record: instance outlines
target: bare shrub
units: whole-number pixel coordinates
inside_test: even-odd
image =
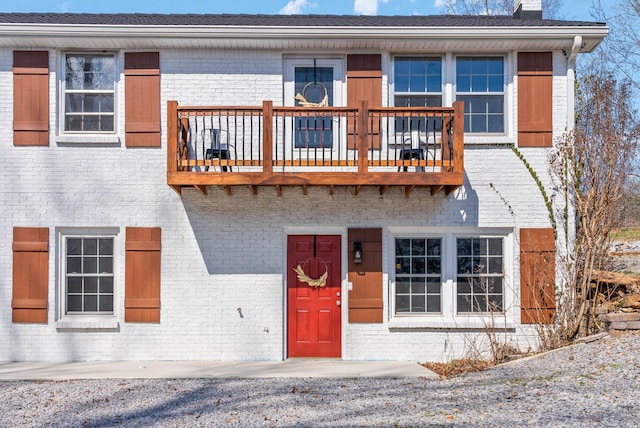
[[[594,269],[600,269],[605,260],[611,232],[620,226],[620,212],[621,201],[637,149],[640,130],[631,105],[630,83],[619,83],[611,74],[604,72],[584,77],[578,91],[577,120],[575,129],[561,138],[550,158],[552,172],[565,194],[568,206],[563,216],[566,233],[570,236],[572,219],[577,223],[575,239],[568,239],[561,271],[562,275],[557,304],[557,319],[552,333],[565,340],[575,337],[586,314],[589,303],[595,304],[591,297],[599,293],[598,286],[592,287]]]

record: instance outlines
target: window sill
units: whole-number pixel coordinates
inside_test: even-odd
[[[492,319],[488,318],[475,318],[461,317],[455,318],[433,317],[425,316],[423,317],[397,317],[389,321],[388,326],[389,330],[417,330],[421,329],[428,330],[436,329],[457,330],[512,330],[516,328],[517,324],[511,320],[507,320],[504,316],[497,316]]]
[[[515,145],[515,139],[504,134],[477,133],[473,134],[466,133],[465,136],[465,145],[501,145],[508,144]]]
[[[63,135],[56,136],[56,143],[61,144],[120,144],[120,137],[116,134],[67,134]]]
[[[56,329],[61,330],[107,330],[112,331],[119,330],[119,321],[114,317],[95,318],[85,317],[81,317],[75,318],[67,317],[57,321],[55,324]]]

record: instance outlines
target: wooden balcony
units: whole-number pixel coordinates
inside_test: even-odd
[[[244,107],[240,106],[210,107],[179,106],[176,101],[168,101],[168,148],[167,183],[179,193],[183,187],[193,187],[206,194],[208,186],[224,186],[231,196],[233,186],[246,186],[255,194],[260,186],[274,186],[280,196],[283,186],[301,186],[306,195],[308,186],[326,186],[331,194],[336,186],[353,186],[357,195],[362,186],[377,186],[381,195],[391,186],[402,186],[407,197],[415,187],[429,187],[432,194],[442,191],[449,193],[463,184],[464,167],[463,154],[464,107],[460,101],[450,108],[443,107],[371,108],[363,101],[358,108],[338,107],[274,107],[271,101],[265,101],[261,107]]]

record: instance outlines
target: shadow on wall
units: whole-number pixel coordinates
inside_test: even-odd
[[[264,201],[260,202],[247,197],[241,189],[234,189],[234,196],[227,196],[222,189],[209,188],[208,195],[204,196],[194,191],[184,191],[182,200],[202,257],[209,274],[282,274],[282,228],[277,226],[280,222],[282,201],[275,200],[270,210],[264,207]],[[255,199],[262,199],[266,196],[259,196]]]
[[[353,187],[337,187],[333,196],[326,187],[313,187],[308,189],[308,195],[304,195],[300,187],[284,187],[282,196],[278,197],[273,187],[260,188],[257,195],[252,195],[248,188],[240,187],[233,188],[233,196],[228,196],[223,188],[211,187],[205,196],[194,190],[183,191],[182,201],[203,259],[209,274],[282,274],[286,245],[285,228],[295,228],[296,233],[306,234],[322,233],[322,229],[347,231],[348,227],[407,227],[412,229],[446,227],[475,227],[478,223],[478,196],[465,176],[465,185],[448,195],[441,192],[431,196],[429,188],[415,188],[408,198],[404,196],[404,188],[391,188],[382,197],[376,187],[361,189],[359,195],[355,197]]]
[[[479,199],[476,191],[472,186],[465,170],[464,177],[464,181],[463,186],[454,191],[449,197],[451,206],[452,215],[447,221],[447,227],[479,227]]]

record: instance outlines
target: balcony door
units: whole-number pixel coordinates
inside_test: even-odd
[[[317,108],[322,107],[342,106],[342,87],[344,79],[343,64],[342,59],[292,59],[285,61],[284,105],[306,107],[307,111],[286,120],[285,134],[286,148],[292,155],[286,154],[286,158],[300,159],[311,155],[315,159],[334,157],[341,148],[336,144],[338,133],[340,129],[340,119],[336,116],[318,113]]]

